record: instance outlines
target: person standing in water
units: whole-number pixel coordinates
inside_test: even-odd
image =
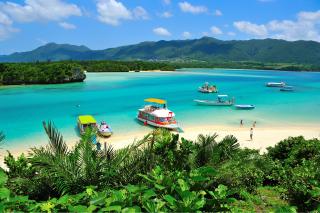
[[[241,128],[243,125],[243,120],[241,118],[240,123]]]
[[[254,121],[253,124],[254,129],[256,127],[256,123],[258,122]]]
[[[253,128],[251,128],[250,131],[250,139],[252,142],[253,138]]]

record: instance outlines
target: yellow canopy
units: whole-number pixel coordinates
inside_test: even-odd
[[[160,104],[166,104],[166,100],[159,99],[155,98],[150,98],[146,99],[143,101],[148,102]]]
[[[81,124],[93,124],[97,123],[93,116],[89,115],[82,115],[78,117],[78,119]]]

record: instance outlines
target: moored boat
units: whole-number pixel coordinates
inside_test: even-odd
[[[198,88],[198,91],[204,93],[217,93],[218,91],[216,85],[211,85],[207,82],[205,82],[202,86]]]
[[[250,110],[255,108],[255,106],[253,105],[235,105],[236,109],[246,110]]]
[[[284,87],[286,84],[283,82],[269,82],[265,85],[268,87]]]
[[[201,105],[212,106],[231,106],[233,105],[235,101],[234,98],[230,99],[227,98],[230,96],[226,95],[218,95],[217,98],[217,100],[197,100],[199,99],[194,100],[197,104]]]
[[[113,132],[110,126],[104,121],[102,121],[100,125],[98,127],[98,131],[99,135],[106,137],[110,137],[113,133]]]
[[[149,98],[144,100],[147,104],[142,108],[138,110],[138,114],[137,119],[141,121],[146,125],[150,125],[156,127],[160,127],[175,130],[179,129],[179,127],[175,119],[175,115],[173,111],[169,110],[167,107],[167,103],[165,100],[153,98]]]
[[[279,89],[281,90],[279,91],[290,92],[294,91],[294,87],[292,86],[285,86]]]
[[[97,130],[97,123],[94,117],[90,115],[81,115],[77,117],[79,118],[78,119],[77,121],[80,134],[83,135],[85,133],[86,129],[91,128],[95,131]]]

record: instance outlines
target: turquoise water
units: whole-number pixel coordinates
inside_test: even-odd
[[[13,86],[0,88],[0,130],[6,134],[7,145],[17,145],[32,141],[35,145],[44,138],[42,126],[42,121],[53,121],[63,134],[77,136],[76,119],[79,114],[92,114],[99,120],[106,120],[117,134],[134,132],[146,128],[135,120],[137,109],[142,106],[144,98],[153,97],[168,99],[168,107],[176,113],[176,118],[183,127],[198,125],[238,125],[241,118],[246,122],[256,121],[261,126],[296,126],[305,125],[320,126],[320,73],[234,70],[185,69],[176,72],[150,73],[88,73],[86,82],[80,83],[57,85]],[[221,94],[227,94],[236,98],[237,104],[255,104],[257,108],[251,111],[236,110],[231,107],[219,107],[197,106],[192,100],[198,98],[215,99],[216,94],[202,94],[197,92],[197,88],[206,81],[217,84]],[[279,92],[279,88],[268,88],[264,86],[267,81],[284,81],[296,87],[296,91],[291,93]]]

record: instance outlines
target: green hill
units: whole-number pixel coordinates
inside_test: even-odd
[[[68,60],[180,60],[187,61],[191,60],[204,61],[250,61],[268,63],[294,63],[320,65],[320,43],[312,41],[296,41],[292,42],[283,40],[269,39],[257,40],[259,39],[247,40],[236,40],[224,41],[209,37],[204,37],[200,39],[186,40],[180,40],[149,42],[143,42],[138,44],[100,50],[91,50],[84,46],[78,46],[66,44],[60,44],[50,43],[28,52],[15,53],[10,55],[0,56],[0,62],[22,62],[45,61],[49,60],[53,61]]]

